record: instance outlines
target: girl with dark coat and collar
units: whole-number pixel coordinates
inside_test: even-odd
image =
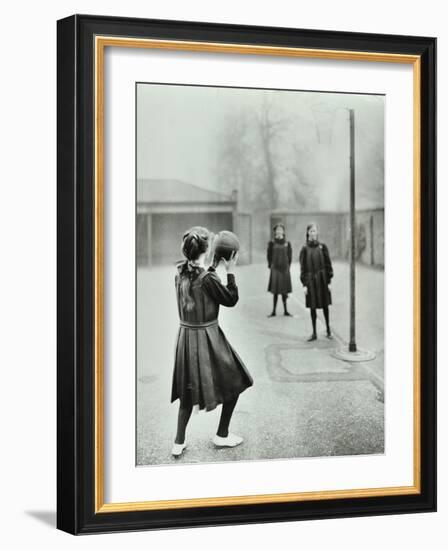
[[[178,264],[175,284],[180,324],[176,345],[171,401],[180,400],[175,442],[171,453],[176,457],[180,456],[186,447],[185,438],[186,430],[193,408],[209,411],[222,404],[220,421],[213,443],[218,447],[233,447],[242,443],[244,438],[229,432],[229,424],[240,393],[252,385],[253,381],[243,362],[227,340],[218,323],[219,306],[234,307],[239,298],[233,271],[237,261],[236,253],[228,260],[214,257],[213,265],[206,270],[204,262],[210,247],[210,232],[204,227],[194,227],[184,234],[182,244],[182,252],[186,259]],[[222,260],[227,272],[227,285],[222,284],[215,268]]]
[[[324,243],[319,242],[318,237],[318,227],[316,223],[311,223],[307,226],[306,233],[306,243],[302,248],[299,256],[301,271],[300,278],[306,297],[306,307],[310,309],[313,333],[308,339],[308,341],[313,341],[317,339],[316,326],[316,309],[322,309],[324,314],[327,332],[327,338],[332,339],[329,318],[329,305],[331,305],[331,290],[330,286],[333,275],[333,270],[329,253],[328,248]]]
[[[273,227],[274,239],[268,243],[267,254],[267,261],[270,272],[270,276],[267,290],[273,294],[273,308],[269,317],[276,316],[276,309],[279,293],[282,297],[285,316],[291,316],[287,309],[287,301],[288,295],[292,290],[290,271],[290,267],[292,259],[292,248],[290,242],[285,240],[285,228],[283,224],[277,224]]]

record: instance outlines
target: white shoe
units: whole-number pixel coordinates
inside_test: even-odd
[[[177,457],[181,456],[183,452],[186,448],[186,443],[180,444],[178,444],[174,443],[172,449],[171,454],[176,457]]]
[[[219,447],[235,447],[239,445],[243,442],[243,438],[237,435],[229,433],[227,437],[223,437],[216,435],[214,436],[213,441],[214,444]]]

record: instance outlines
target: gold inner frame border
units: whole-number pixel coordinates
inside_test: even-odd
[[[420,294],[421,252],[420,242],[421,234],[421,62],[420,56],[399,54],[337,50],[313,49],[190,41],[164,40],[116,37],[112,36],[96,36],[94,40],[95,72],[95,107],[94,111],[95,143],[95,172],[94,176],[95,196],[95,261],[94,293],[95,297],[94,325],[95,329],[94,368],[95,423],[94,428],[95,448],[94,484],[95,488],[94,505],[95,513],[103,513],[186,508],[286,502],[295,502],[421,494],[421,386],[420,382],[421,354],[420,318],[421,314]],[[413,450],[414,465],[413,485],[407,486],[253,495],[113,503],[104,503],[104,55],[106,47],[136,48],[243,54],[376,62],[404,63],[413,65],[413,246],[414,255],[413,276],[413,330],[414,338],[413,361],[413,437],[414,441]]]

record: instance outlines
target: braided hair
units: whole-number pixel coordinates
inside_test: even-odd
[[[208,250],[210,238],[210,233],[205,227],[197,226],[186,231],[183,236],[181,247],[182,253],[186,259],[179,263],[177,267],[180,279],[180,293],[181,305],[189,312],[194,309],[195,303],[190,293],[191,285],[194,280],[198,275],[200,271],[200,267],[196,262],[200,255]]]

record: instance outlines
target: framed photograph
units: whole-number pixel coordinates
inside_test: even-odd
[[[58,23],[58,528],[73,534],[435,511],[436,507],[436,219],[435,112],[436,38],[74,15]]]

